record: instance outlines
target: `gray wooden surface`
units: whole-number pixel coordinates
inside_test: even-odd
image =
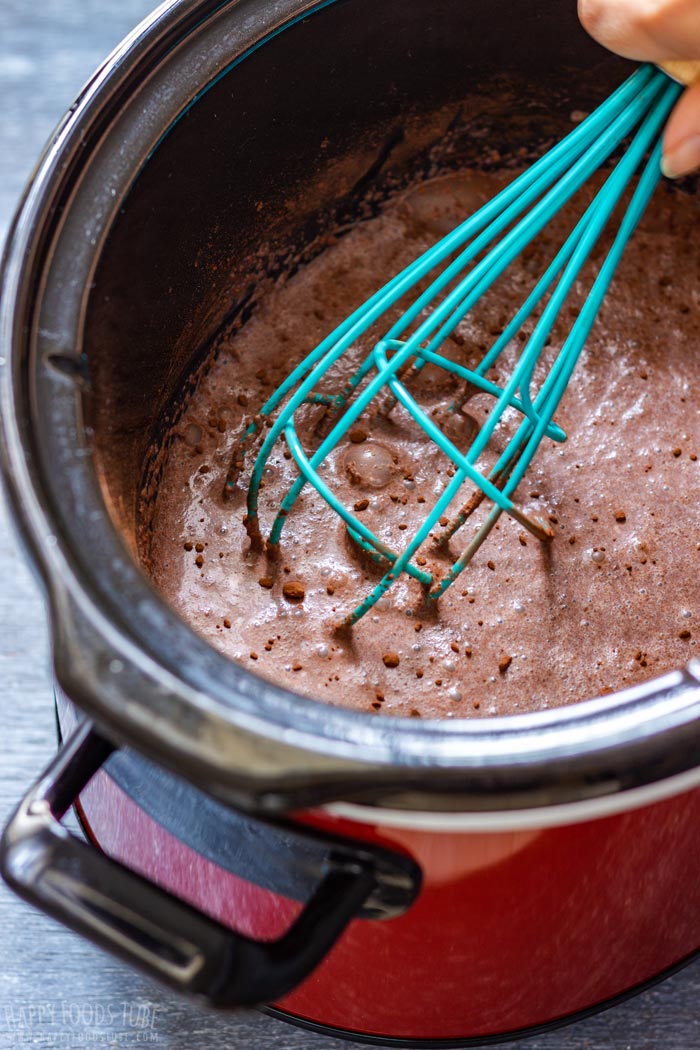
[[[347,1045],[335,1039],[315,1036],[252,1012],[229,1018],[206,1012],[159,989],[16,900],[4,887],[0,887],[0,1050],[28,1047],[117,1049],[151,1044],[165,1050],[329,1050]],[[16,201],[45,139],[92,69],[151,6],[150,0],[45,0],[34,6],[23,0],[0,0],[0,242],[4,239]],[[21,557],[4,505],[0,504],[0,820],[50,757],[55,746],[49,652],[45,615],[40,593]],[[536,1050],[689,1050],[700,1045],[700,964],[696,964],[629,1003],[558,1032],[511,1045]]]

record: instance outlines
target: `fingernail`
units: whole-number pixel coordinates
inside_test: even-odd
[[[695,134],[683,139],[671,149],[664,153],[661,164],[661,170],[666,177],[674,179],[684,176],[700,166],[700,135]]]

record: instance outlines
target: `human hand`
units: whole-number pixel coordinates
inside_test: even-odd
[[[586,30],[601,44],[625,57],[659,63],[673,59],[700,59],[700,0],[578,0],[579,17]],[[669,119],[664,132],[662,170],[669,178],[678,178],[700,167],[700,81],[685,89]]]

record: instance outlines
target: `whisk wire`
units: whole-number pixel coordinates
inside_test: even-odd
[[[559,404],[613,277],[625,247],[644,211],[660,177],[660,146],[657,146],[640,179],[613,243],[575,323],[542,388],[535,405],[542,415],[530,440],[532,449],[526,453],[506,485],[504,492],[513,491],[521,479],[544,434],[544,424]],[[667,117],[680,89],[676,84],[669,82],[659,105],[649,114],[626,154],[607,181],[591,207],[594,211],[583,233],[559,287],[546,306],[539,324],[543,325],[535,345],[541,349],[568,293],[639,164]]]
[[[494,274],[499,275],[541,230],[619,144],[634,126],[660,88],[659,80],[648,84],[606,131],[601,134],[586,154],[578,160],[559,185],[536,204],[529,216],[527,232],[517,227],[509,232],[493,251],[493,258],[479,262],[422,323],[378,374],[368,384],[311,458],[311,465],[317,470],[332,449],[363,412],[389,378],[459,303],[460,313],[456,325],[492,283]],[[549,183],[560,174],[558,163],[544,173],[542,182],[536,180],[498,216],[442,274],[389,331],[387,338],[397,339],[417,316],[482,249],[486,247],[531,203],[541,195],[544,183]],[[304,483],[303,477],[293,485],[283,503],[284,514],[276,519],[280,530]],[[498,410],[502,413],[506,398],[498,402]],[[565,155],[560,165],[566,167],[568,159]],[[291,403],[284,414],[290,416]],[[313,383],[309,377],[304,385]],[[341,352],[351,345],[351,339]],[[331,361],[337,359],[335,350]],[[340,342],[346,344],[347,336]]]
[[[482,294],[536,236],[611,154],[636,124],[660,89],[659,80],[652,80],[586,149],[565,151],[557,160],[549,153],[550,162],[539,177],[526,186],[521,194],[508,204],[443,272],[403,315],[389,331],[387,338],[399,338],[421,312],[447,287],[453,278],[461,272],[529,207],[533,205],[527,223],[517,225],[507,233],[491,252],[474,267],[439,307],[431,313],[420,333],[439,326],[449,310],[448,304],[455,307],[454,312],[440,329],[429,348],[434,350],[452,332]]]
[[[486,225],[543,174],[552,173],[551,164],[563,157],[569,159],[582,153],[595,141],[601,120],[617,116],[640,92],[652,77],[654,67],[642,66],[633,74],[592,114],[583,121],[554,148],[426,253],[391,280],[323,340],[284,380],[260,410],[257,419],[266,421],[296,385],[302,384],[285,407],[284,414],[274,424],[257,456],[249,489],[248,516],[257,514],[257,495],[264,465],[286,422],[311,392],[317,381],[340,356],[397,301],[419,281]],[[262,424],[253,420],[244,433],[241,444],[253,437]],[[236,481],[229,475],[226,486],[232,488]]]
[[[346,524],[350,538],[374,560],[389,566],[383,577],[343,623],[356,624],[404,572],[428,588],[429,599],[438,599],[460,575],[505,511],[541,540],[552,535],[551,529],[514,505],[512,498],[544,436],[562,442],[567,435],[552,419],[569,381],[622,254],[660,178],[660,145],[653,149],[605,259],[563,345],[534,392],[535,373],[566,298],[669,113],[681,87],[648,65],[634,73],[610,98],[540,160],[371,297],[316,347],[275,391],[238,441],[227,486],[237,483],[243,451],[258,432],[268,427],[252,469],[247,502],[249,531],[255,535],[262,474],[274,446],[282,434],[300,472],[282,500],[269,532],[268,545],[278,545],[286,519],[308,482]],[[392,549],[338,499],[318,471],[339,442],[383,390],[387,412],[397,403],[449,460],[448,481],[419,527],[400,553]],[[440,349],[484,294],[636,127],[632,142],[522,304],[477,366],[471,368],[447,358]],[[485,421],[466,452],[462,452],[418,402],[406,385],[429,363],[495,398]],[[451,538],[486,497],[494,504],[470,542],[440,579],[411,563],[414,556],[445,515],[467,479],[477,490],[448,525],[442,540]],[[439,267],[443,267],[374,345],[338,392],[316,390],[334,364],[413,288]],[[330,429],[309,456],[296,432],[295,415],[303,404],[321,406],[323,427]],[[542,309],[509,377],[501,386],[486,375],[543,302]],[[493,466],[486,472],[477,466],[507,410],[519,412],[521,419]]]

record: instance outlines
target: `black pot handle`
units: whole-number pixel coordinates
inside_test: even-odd
[[[70,833],[60,821],[82,789],[115,748],[88,724],[78,728],[16,810],[0,842],[0,870],[5,880],[20,896],[104,948],[179,991],[204,997],[210,1004],[225,1008],[249,1006],[279,999],[304,980],[321,961],[376,888],[381,875],[373,865],[371,853],[364,848],[354,854],[346,848],[330,855],[318,887],[288,931],[275,942],[258,942],[230,930]]]

